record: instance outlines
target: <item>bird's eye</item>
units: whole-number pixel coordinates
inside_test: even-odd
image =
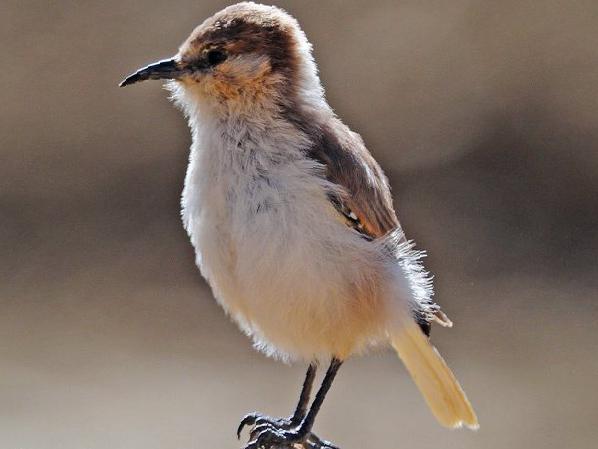
[[[206,57],[207,61],[210,66],[215,66],[221,63],[227,59],[227,55],[224,51],[220,50],[213,49],[208,51]]]

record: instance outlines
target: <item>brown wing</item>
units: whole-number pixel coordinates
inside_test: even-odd
[[[319,141],[310,152],[312,157],[324,165],[328,180],[343,188],[340,196],[331,196],[331,201],[339,212],[344,216],[348,224],[369,239],[377,239],[401,227],[393,207],[388,181],[380,167],[366,148],[360,136],[352,131],[336,118],[322,128]],[[419,282],[424,290],[429,289],[429,293],[419,300],[419,306],[413,310],[415,319],[425,334],[429,335],[431,322],[435,321],[444,326],[453,325],[448,318],[433,301],[428,278],[424,277],[413,282]],[[400,237],[394,244],[410,246],[403,233],[398,229]],[[426,273],[418,259],[410,262],[418,266],[417,270]]]
[[[352,131],[338,119],[334,118],[322,128],[319,141],[313,148],[310,155],[325,166],[327,179],[343,188],[344,193],[338,198],[331,198],[337,209],[362,232],[372,238],[379,238],[400,225],[393,207],[388,181],[378,164],[366,148],[360,136]]]

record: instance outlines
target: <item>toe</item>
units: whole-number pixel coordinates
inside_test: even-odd
[[[239,425],[237,429],[237,435],[238,439],[240,439],[241,433],[245,426],[249,426],[251,427],[255,425],[257,421],[261,416],[260,414],[256,412],[252,412],[244,416]]]
[[[299,443],[302,439],[298,433],[294,431],[283,431],[275,429],[271,427],[266,427],[258,433],[255,440],[251,442],[256,444],[256,448],[262,448],[260,447],[269,448],[275,446],[289,446],[295,443]]]
[[[244,449],[253,449],[268,448],[272,446],[271,441],[275,433],[274,429],[269,428],[267,429],[263,429],[259,432],[255,438],[253,438],[253,431],[252,434],[252,440],[246,445]]]
[[[264,423],[253,428],[251,432],[250,438],[252,441],[256,441],[261,445],[265,445],[270,444],[276,442],[286,442],[285,432],[280,429],[278,429],[269,423]]]
[[[315,433],[310,433],[307,438],[306,445],[308,449],[340,449],[330,442],[319,438]]]

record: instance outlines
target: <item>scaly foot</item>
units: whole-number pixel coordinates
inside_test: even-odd
[[[245,426],[249,426],[251,429],[252,436],[255,428],[263,425],[267,425],[273,428],[283,430],[288,430],[298,423],[293,422],[293,418],[273,418],[257,412],[253,412],[244,416],[239,425],[237,431],[237,436],[240,440],[241,433]]]
[[[269,449],[274,447],[285,448],[289,448],[299,446],[305,449],[339,449],[334,444],[320,438],[312,432],[302,432],[299,425],[293,417],[289,418],[274,418],[254,412],[245,416],[241,421],[237,430],[237,436],[240,438],[241,433],[245,426],[251,427],[250,434],[250,441],[244,449]]]

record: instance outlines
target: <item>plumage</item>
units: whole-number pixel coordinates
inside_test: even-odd
[[[359,135],[353,132],[336,117],[332,117],[320,127],[320,137],[310,150],[310,155],[325,166],[327,179],[342,188],[340,198],[350,211],[354,213],[369,235],[374,238],[382,236],[399,225],[393,206],[388,181],[381,168],[368,151]]]

